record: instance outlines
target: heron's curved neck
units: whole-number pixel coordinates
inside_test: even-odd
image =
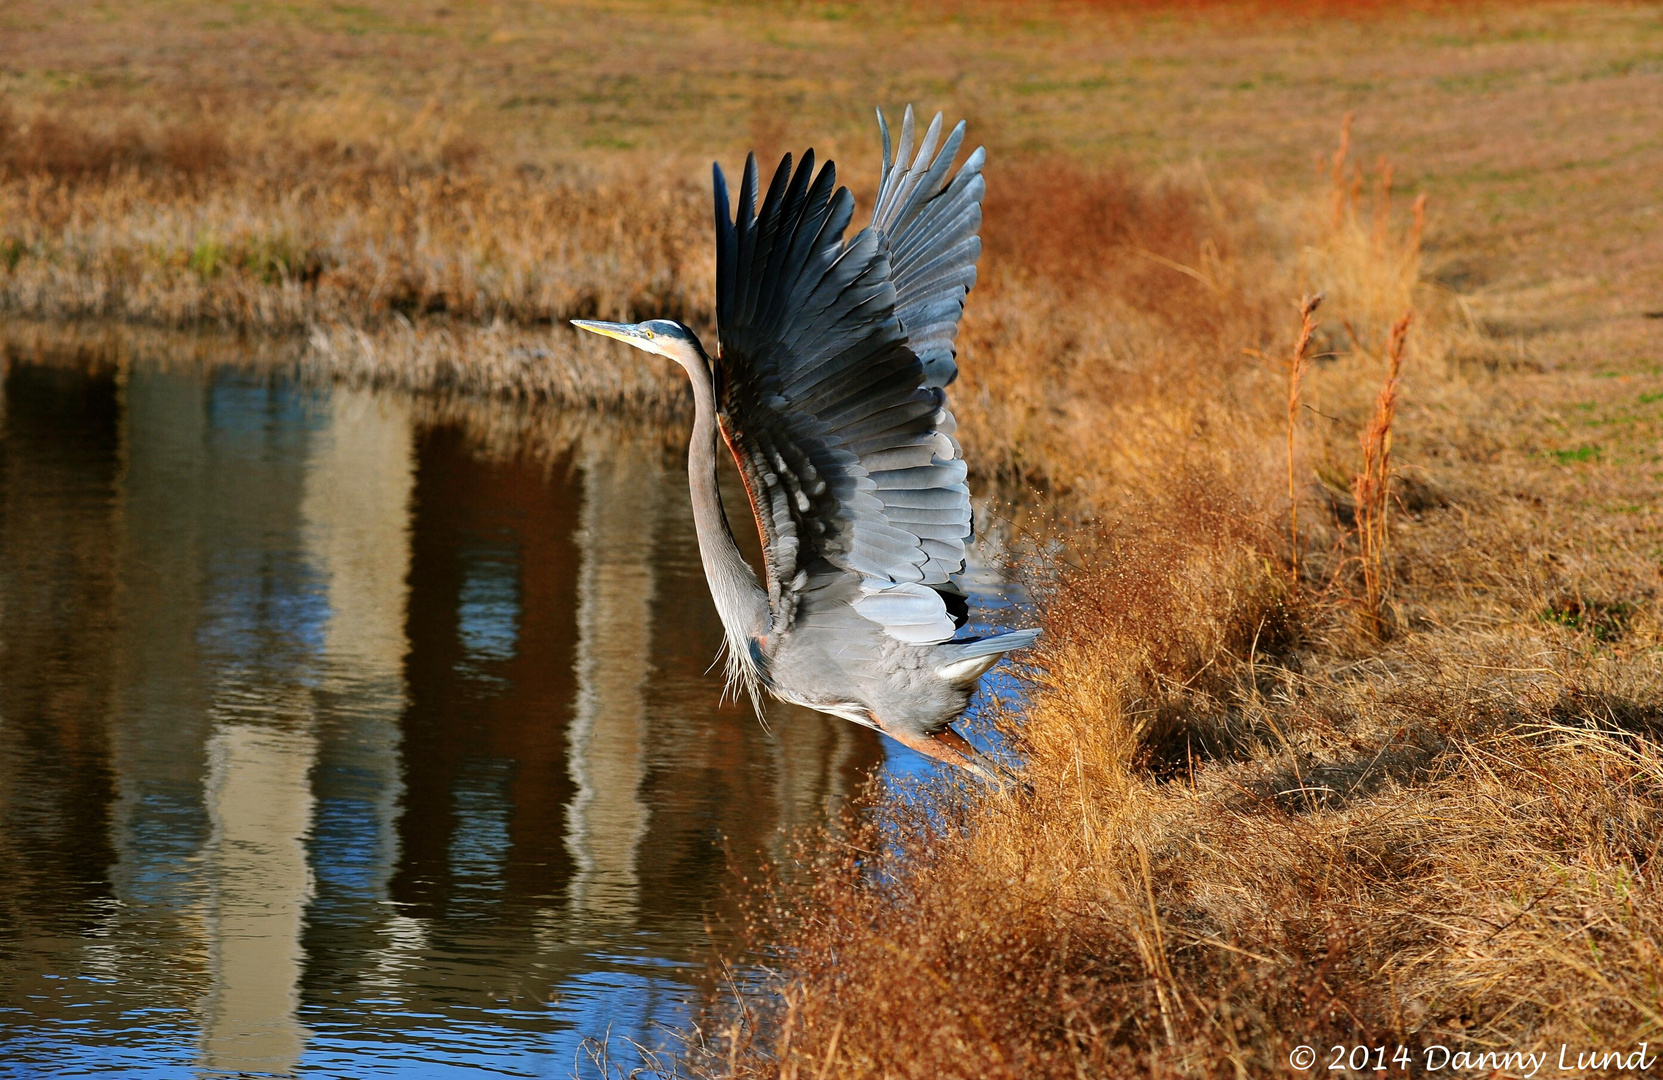
[[[692,506],[701,557],[716,608],[730,640],[730,646],[748,648],[749,639],[766,634],[770,619],[766,592],[758,583],[755,575],[739,551],[723,507],[718,486],[717,457],[718,426],[710,361],[700,348],[695,362],[687,364],[695,400],[695,418],[688,456],[688,467]]]

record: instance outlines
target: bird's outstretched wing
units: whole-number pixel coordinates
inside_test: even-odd
[[[897,299],[896,313],[906,333],[909,347],[922,360],[929,386],[947,387],[957,375],[954,343],[967,294],[977,281],[976,264],[981,248],[979,232],[985,185],[981,170],[986,158],[984,148],[976,148],[948,184],[946,179],[964,139],[966,124],[961,120],[941,145],[942,114],[935,115],[910,165],[906,162],[914,147],[915,119],[910,105],[905,109],[898,152],[892,159],[890,131],[881,110],[877,113],[883,144],[883,165],[871,226],[886,236]]]
[[[945,389],[957,376],[955,341],[967,294],[975,284],[985,183],[981,173],[986,151],[978,146],[948,182],[948,177],[964,138],[966,123],[961,120],[942,143],[943,116],[937,112],[909,165],[914,146],[915,118],[910,104],[904,112],[899,148],[892,159],[889,128],[881,110],[877,114],[883,145],[883,163],[871,227],[884,235],[890,256],[892,280],[896,290],[896,313],[910,348],[923,364],[926,385]],[[961,529],[950,539],[942,529],[927,542],[926,581],[948,581],[940,590],[957,624],[968,616],[965,595],[948,577],[965,569],[965,545],[974,530],[967,496],[962,506],[962,518],[951,521]],[[962,451],[953,436],[957,424],[944,404],[937,430],[949,440],[952,460],[962,460]],[[919,517],[910,506],[893,506],[891,520],[906,529]],[[929,515],[931,525],[950,524],[940,514]]]
[[[745,481],[762,538],[774,633],[790,627],[802,611],[843,602],[899,640],[920,643],[947,640],[956,627],[939,588],[951,588],[947,574],[961,567],[970,514],[965,467],[952,436],[943,389],[930,381],[897,314],[897,289],[892,277],[891,245],[909,236],[920,214],[900,215],[896,231],[867,228],[845,245],[843,235],[853,216],[853,196],[837,186],[832,165],[815,174],[811,151],[793,174],[789,155],[781,164],[758,211],[756,160],[748,159],[733,218],[724,176],[715,169],[719,352],[714,364],[719,420]]]

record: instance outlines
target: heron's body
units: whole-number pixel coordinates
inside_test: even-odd
[[[777,651],[764,659],[764,687],[785,700],[883,730],[899,731],[920,739],[937,734],[965,711],[978,676],[950,680],[939,673],[951,660],[944,645],[915,645],[897,641],[853,612],[852,606],[844,604],[841,612],[782,639]]]
[[[942,118],[936,118],[909,168],[914,125],[908,109],[898,161],[892,167],[885,127],[883,176],[872,226],[845,243],[853,202],[829,164],[815,175],[811,150],[793,175],[789,155],[781,165],[758,212],[755,158],[748,160],[736,218],[731,220],[725,181],[716,169],[719,350],[713,359],[685,325],[657,320],[639,324],[577,323],[676,361],[687,371],[694,391],[695,423],[689,450],[689,480],[701,557],[725,633],[729,683],[871,726],[926,754],[986,774],[986,764],[949,726],[964,712],[980,676],[1007,652],[1031,644],[1039,631],[953,640],[966,618],[965,596],[953,577],[963,571],[971,521],[968,489],[944,389],[956,375],[953,341],[980,247],[981,149],[947,182],[964,130],[961,122],[937,153]],[[765,578],[760,583],[735,544],[716,484],[717,441],[721,439],[737,462],[763,544]]]

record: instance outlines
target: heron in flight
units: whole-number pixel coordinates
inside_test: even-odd
[[[785,155],[757,209],[759,178],[755,154],[748,156],[733,218],[724,174],[714,166],[718,347],[713,357],[686,325],[665,319],[629,324],[574,320],[574,325],[678,362],[690,377],[696,410],[687,464],[696,530],[705,573],[725,632],[725,662],[729,688],[745,691],[760,711],[760,692],[875,729],[928,756],[996,780],[994,765],[949,726],[966,710],[978,679],[1007,653],[1034,643],[1038,628],[985,637],[955,638],[968,619],[966,594],[954,578],[964,570],[972,519],[966,467],[944,391],[957,374],[954,343],[964,302],[976,279],[985,151],[978,147],[949,179],[966,131],[962,120],[944,140],[939,113],[914,151],[915,117],[907,108],[896,154],[881,110],[883,162],[871,224],[846,242],[855,202],[828,161],[817,173],[812,149],[796,165]],[[762,544],[765,580],[760,583],[736,545],[717,487],[717,441],[720,436],[737,462]]]

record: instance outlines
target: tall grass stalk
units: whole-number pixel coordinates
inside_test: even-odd
[[[1298,494],[1296,476],[1296,439],[1301,401],[1301,385],[1310,363],[1309,348],[1312,336],[1318,325],[1313,316],[1325,297],[1321,293],[1303,297],[1299,305],[1300,325],[1295,345],[1289,357],[1287,371],[1286,471],[1289,506],[1290,577],[1296,596],[1299,588],[1301,565],[1301,548],[1298,517]]]
[[[1331,158],[1329,181],[1332,216],[1332,228],[1337,231],[1345,223],[1351,201],[1350,190],[1345,177],[1345,169],[1350,148],[1354,113],[1348,111],[1343,117],[1339,144]]]
[[[1356,529],[1364,590],[1363,603],[1366,618],[1375,637],[1385,636],[1384,605],[1387,576],[1386,557],[1389,535],[1389,515],[1392,432],[1396,416],[1401,373],[1406,351],[1407,334],[1414,314],[1410,310],[1394,323],[1389,334],[1387,375],[1375,401],[1371,419],[1361,434],[1362,468],[1353,480],[1352,491],[1355,502]]]
[[[1387,242],[1391,218],[1392,198],[1394,190],[1395,166],[1382,155],[1377,164],[1377,177],[1375,197],[1373,230],[1371,238],[1377,253],[1384,254]]]

